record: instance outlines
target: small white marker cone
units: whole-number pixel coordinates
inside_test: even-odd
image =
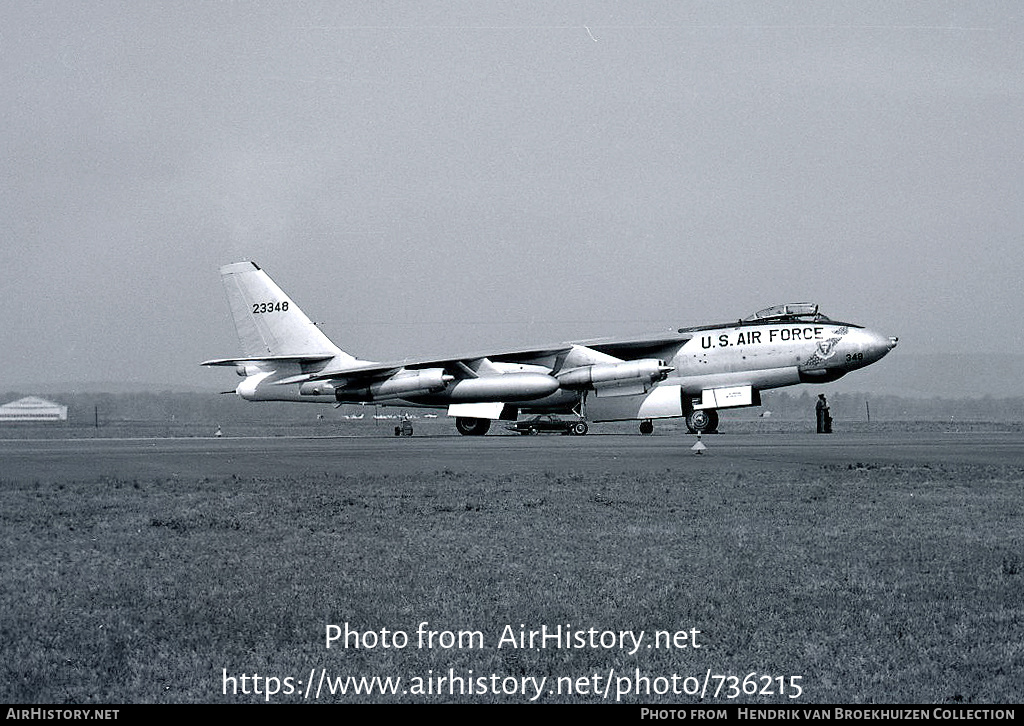
[[[705,451],[707,447],[701,442],[701,436],[698,432],[697,438],[697,442],[690,449],[695,452],[696,455],[701,455]]]

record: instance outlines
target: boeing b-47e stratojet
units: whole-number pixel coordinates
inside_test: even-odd
[[[716,431],[719,409],[760,405],[760,391],[803,383],[828,383],[879,360],[895,347],[898,339],[825,317],[814,303],[794,303],[767,308],[736,322],[679,329],[676,333],[643,338],[572,343],[483,354],[390,362],[360,360],[335,346],[257,264],[247,261],[224,266],[220,270],[244,357],[206,361],[201,365],[234,367],[243,380],[235,392],[245,400],[332,403],[361,403],[446,409],[462,435],[484,435],[494,420],[516,421],[519,415],[571,414],[570,432],[586,434],[588,422],[639,420],[641,433],[651,433],[654,419],[685,417],[690,432]]]

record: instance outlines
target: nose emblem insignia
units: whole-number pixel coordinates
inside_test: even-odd
[[[816,354],[810,357],[805,363],[805,367],[810,367],[821,363],[830,358],[834,355],[836,347],[840,341],[849,331],[849,327],[842,327],[835,330],[836,335],[823,341],[819,342],[816,348]]]

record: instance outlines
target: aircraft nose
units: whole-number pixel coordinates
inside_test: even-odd
[[[871,362],[877,361],[883,357],[897,345],[898,338],[883,335],[877,332],[865,330],[862,340],[861,348],[866,358]]]

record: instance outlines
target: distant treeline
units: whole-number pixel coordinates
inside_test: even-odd
[[[29,392],[6,393],[0,400],[1,404],[29,395],[39,395],[47,400],[68,406],[68,426],[92,426],[113,423],[136,422],[176,424],[193,424],[264,423],[276,421],[287,423],[315,421],[318,415],[341,418],[341,413],[331,405],[300,404],[277,402],[250,403],[230,393],[225,395],[182,392],[59,393],[36,394]]]
[[[397,413],[395,408],[349,405],[338,408],[330,405],[277,402],[249,403],[233,395],[172,392],[140,392],[136,393],[91,393],[43,394],[43,398],[68,406],[68,426],[91,426],[125,422],[142,422],[172,424],[238,424],[303,423],[324,420],[340,420],[345,416],[364,414],[368,420],[376,413]],[[1009,398],[927,399],[865,393],[829,393],[827,389],[808,388],[797,393],[768,391],[762,395],[763,405],[759,408],[742,409],[730,412],[730,418],[751,419],[766,415],[783,420],[813,420],[815,403],[819,392],[825,392],[835,421],[867,421],[869,413],[872,421],[1024,421],[1024,397]],[[1,404],[35,393],[30,391],[8,393],[0,398]]]
[[[1004,398],[985,397],[956,399],[946,398],[921,398],[865,393],[833,393],[820,389],[804,389],[800,393],[768,392],[762,395],[763,407],[748,409],[753,418],[767,411],[786,420],[813,419],[818,393],[825,393],[833,418],[839,421],[867,421],[869,414],[872,421],[1024,421],[1024,397]]]

